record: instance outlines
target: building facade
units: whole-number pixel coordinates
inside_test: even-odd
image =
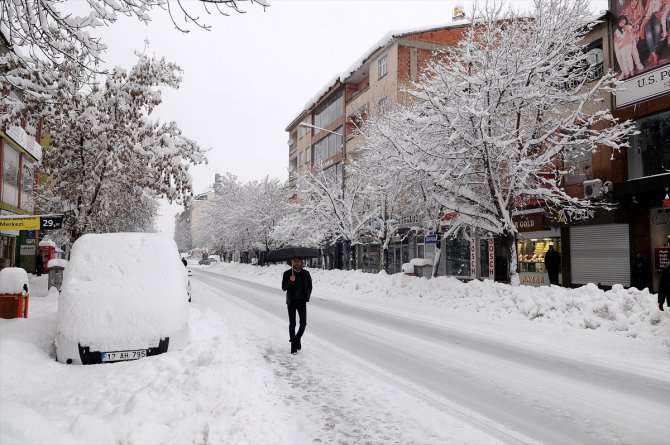
[[[565,286],[580,286],[591,282],[603,287],[617,285],[658,288],[660,268],[670,263],[670,116],[670,44],[660,42],[653,56],[642,38],[637,43],[640,61],[633,71],[626,71],[617,47],[615,18],[632,2],[628,0],[611,5],[610,12],[594,19],[598,22],[585,38],[585,48],[597,78],[612,68],[624,83],[626,90],[613,95],[608,93],[587,107],[612,109],[618,119],[634,121],[639,133],[630,138],[630,150],[616,151],[603,147],[578,159],[559,159],[558,164],[571,173],[561,176],[561,184],[570,195],[608,205],[612,210],[599,209],[580,211],[549,211],[538,204],[521,209],[514,216],[514,222],[520,234],[517,241],[519,271],[522,284],[538,286],[550,284],[543,258],[551,245],[561,256],[559,283]],[[316,126],[315,115],[333,100],[344,100],[344,121],[340,112],[324,129],[343,135],[342,151],[326,151],[314,144],[328,135],[322,130],[312,129],[311,168],[320,165],[329,169],[342,163],[342,171],[335,170],[346,181],[346,160],[354,156],[362,140],[357,130],[369,113],[377,113],[404,101],[402,86],[417,79],[426,63],[439,55],[439,49],[457,44],[467,25],[456,23],[447,27],[389,34],[361,58],[361,62],[339,77],[312,101],[287,128],[290,133],[301,121]],[[485,233],[471,238],[458,237],[442,240],[439,273],[464,279],[486,279],[507,280],[508,256],[505,242]],[[453,215],[445,214],[440,228],[427,228],[405,236],[400,232],[389,247],[387,272],[394,273],[413,258],[433,258],[439,233],[446,230]],[[371,271],[378,270],[380,246],[371,244],[358,246],[358,267]],[[421,219],[421,215],[411,210],[403,217],[410,221]]]

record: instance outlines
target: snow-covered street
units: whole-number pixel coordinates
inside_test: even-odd
[[[478,334],[476,327],[465,329],[444,324],[428,323],[414,317],[410,307],[406,317],[379,310],[365,309],[327,298],[327,292],[319,294],[317,290],[310,306],[304,352],[296,361],[288,353],[284,303],[281,291],[273,287],[197,269],[195,279],[208,290],[204,301],[225,311],[238,334],[246,331],[247,340],[265,356],[275,373],[296,390],[291,403],[296,409],[312,413],[329,442],[346,437],[387,441],[479,442],[608,443],[667,443],[670,427],[665,420],[670,412],[670,392],[667,375],[653,377],[592,362],[552,355],[550,346],[543,351],[528,348],[504,338]],[[347,388],[355,394],[361,391],[356,385],[359,380],[370,381],[357,399],[332,392],[332,388]],[[371,425],[385,425],[383,435],[360,436]],[[375,392],[369,400],[371,389],[381,385],[395,387],[394,394]],[[474,429],[490,437],[477,440],[461,434]],[[668,364],[668,352],[660,350],[659,369]],[[340,369],[345,362],[355,378],[343,377]],[[349,413],[332,416],[339,404]],[[421,425],[422,436],[411,433],[415,425]]]
[[[430,281],[408,277],[375,277],[389,286],[398,278],[406,289],[406,301],[384,304],[366,293],[362,283],[373,280],[372,275],[339,271],[315,271],[315,291],[308,309],[308,323],[301,354],[290,356],[284,296],[272,274],[282,266],[269,268],[224,264],[211,267],[193,266],[193,300],[190,311],[191,342],[186,349],[130,362],[87,366],[69,366],[56,363],[53,344],[58,292],[46,293],[46,278],[33,278],[30,318],[0,321],[0,392],[0,443],[30,443],[195,443],[626,443],[665,444],[670,436],[670,356],[667,346],[655,337],[636,338],[612,331],[567,327],[566,323],[532,321],[463,310],[438,311],[440,304],[410,303],[412,293]],[[353,292],[325,283],[339,280],[361,290]],[[667,328],[667,320],[654,321],[659,329]]]

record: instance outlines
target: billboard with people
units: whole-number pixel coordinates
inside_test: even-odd
[[[615,56],[614,67],[618,79],[624,82],[625,90],[616,94],[616,107],[621,107],[664,94],[670,93],[670,0],[610,0],[612,42]]]

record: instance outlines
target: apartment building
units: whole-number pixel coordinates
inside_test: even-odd
[[[662,42],[656,47],[657,57],[650,56],[642,39],[638,43],[642,67],[638,66],[634,73],[623,74],[614,45],[615,19],[621,11],[613,11],[592,19],[598,22],[585,38],[585,49],[594,68],[594,80],[611,68],[624,78],[625,91],[615,95],[607,94],[587,107],[613,109],[617,118],[634,120],[641,134],[631,137],[631,150],[616,151],[603,147],[578,159],[558,160],[569,173],[561,178],[563,187],[573,196],[610,204],[614,210],[550,211],[537,203],[517,212],[513,220],[521,235],[517,242],[519,271],[523,284],[538,286],[550,284],[542,259],[550,245],[560,252],[562,259],[559,280],[562,285],[575,287],[592,282],[605,287],[617,284],[657,288],[660,268],[670,263],[670,147],[670,45]],[[467,25],[455,23],[446,27],[389,34],[360,58],[360,62],[338,77],[312,100],[286,130],[291,132],[300,123],[317,126],[314,119],[328,101],[343,99],[344,110],[324,129],[339,134],[344,138],[341,151],[318,153],[325,169],[342,164],[342,179],[346,179],[346,160],[354,155],[361,140],[355,127],[370,113],[375,113],[404,100],[402,86],[418,78],[427,61],[438,56],[435,51],[457,43]],[[458,238],[443,240],[439,274],[466,279],[494,278],[505,281],[508,261],[505,244],[493,236],[472,239]],[[390,245],[387,272],[393,273],[412,258],[431,258],[435,243],[434,234],[417,234]],[[358,258],[365,258],[368,264],[359,263],[359,267],[374,271],[379,254],[379,246],[359,246]],[[311,158],[314,163],[314,143],[330,133],[312,128]],[[399,215],[411,225],[420,215]],[[443,217],[447,226],[451,214]]]
[[[293,187],[298,174],[310,169],[322,169],[344,185],[347,160],[354,156],[361,141],[358,128],[370,113],[377,113],[406,99],[402,91],[403,86],[417,79],[429,60],[438,56],[438,52],[458,42],[463,34],[466,25],[460,21],[447,26],[426,28],[399,32],[390,32],[363,54],[354,65],[336,77],[315,94],[285,129],[288,133],[289,157],[289,186]],[[359,247],[358,257],[369,259],[366,269],[378,270],[378,246],[368,245]],[[396,263],[407,257],[415,257],[419,248],[414,245],[398,250]],[[341,264],[342,247],[337,246],[333,255],[334,268]],[[412,215],[402,215],[410,220]]]
[[[28,123],[24,121],[23,125],[8,125],[0,127],[0,184],[0,215],[12,216],[17,215],[32,215],[35,210],[34,186],[37,175],[37,167],[42,158],[42,148],[38,141],[41,137],[39,128],[36,129],[37,139],[30,135],[26,130]],[[0,230],[0,268],[20,266],[29,271],[33,271],[35,267],[35,257],[37,253],[38,235],[37,230]],[[12,50],[7,45],[5,37],[0,32],[0,53],[5,54]],[[9,95],[17,95],[12,90]]]
[[[431,58],[436,57],[435,53],[459,41],[466,25],[458,22],[447,26],[389,33],[359,58],[355,64],[327,84],[308,101],[304,108],[287,126],[289,151],[289,185],[294,185],[295,175],[308,168],[323,168],[344,181],[345,164],[348,156],[354,153],[361,141],[356,127],[371,113],[375,113],[404,100],[401,87],[418,78],[419,74]]]

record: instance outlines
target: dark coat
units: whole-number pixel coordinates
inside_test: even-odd
[[[547,271],[556,271],[560,268],[561,258],[559,252],[555,250],[553,251],[548,251],[545,255],[544,261]]]
[[[659,297],[666,297],[670,296],[670,266],[665,266],[661,271],[661,278],[659,286],[658,293]]]
[[[299,273],[294,273],[292,268],[284,272],[282,282],[282,290],[286,291],[286,300],[287,304],[290,303],[304,300],[308,302],[310,299],[312,291],[312,282],[310,273],[306,269],[301,269]],[[296,278],[295,281],[291,281],[290,278],[294,274]]]
[[[639,289],[647,288],[647,266],[646,262],[643,257],[638,259],[636,256],[633,264],[631,285]]]

